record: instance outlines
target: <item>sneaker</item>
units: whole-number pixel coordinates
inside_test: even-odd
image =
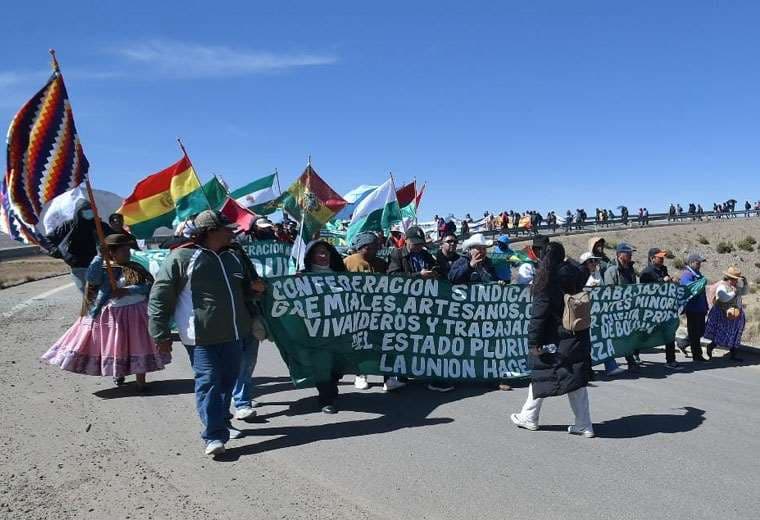
[[[512,389],[512,388],[509,384],[505,383],[501,382],[503,383],[499,383],[498,388],[499,390],[504,391],[511,391]]]
[[[335,414],[337,413],[337,409],[335,405],[326,405],[322,407],[321,411],[326,414]]]
[[[205,454],[213,456],[225,453],[226,450],[223,442],[217,440],[209,441],[206,445]]]
[[[125,377],[114,377],[113,380],[114,385],[118,387],[124,385],[125,381]]]
[[[706,350],[707,359],[710,360],[713,358],[713,351],[715,347],[715,343],[711,343],[707,345]]]
[[[676,362],[665,363],[665,367],[668,369],[676,371],[683,370],[682,366]]]
[[[691,357],[691,355],[688,351],[685,345],[683,345],[677,344],[677,347],[685,357]]]
[[[587,438],[592,438],[596,436],[592,428],[587,429],[583,430],[577,429],[575,425],[570,425],[568,428],[568,433],[572,435],[580,435]]]
[[[427,385],[427,388],[432,391],[443,392],[448,392],[454,390],[455,387],[452,385],[448,385],[432,384],[432,383]]]
[[[608,376],[612,376],[619,375],[625,372],[627,370],[620,366],[619,366],[607,373]]]
[[[235,418],[239,420],[244,420],[256,416],[257,412],[250,406],[242,406],[235,411]]]
[[[536,423],[526,421],[521,418],[518,414],[514,413],[510,415],[511,421],[519,428],[526,429],[532,431],[536,431],[540,428]]]
[[[243,432],[233,427],[228,427],[229,434],[229,438],[232,439],[238,439],[244,436]]]
[[[391,377],[383,384],[383,391],[388,392],[396,390],[405,387],[406,383],[401,381],[396,377]]]
[[[359,389],[360,390],[365,390],[369,388],[369,384],[367,381],[367,376],[365,375],[357,375],[355,378],[354,384],[355,388]]]

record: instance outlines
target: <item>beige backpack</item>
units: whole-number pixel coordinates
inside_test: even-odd
[[[575,294],[564,294],[564,300],[565,306],[562,318],[562,325],[565,329],[574,333],[590,329],[591,321],[591,299],[589,291],[582,291]]]

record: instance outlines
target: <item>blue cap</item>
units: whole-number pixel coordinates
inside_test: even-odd
[[[511,241],[509,236],[507,235],[501,235],[497,240],[497,245],[501,244],[502,245],[510,245]]]
[[[625,242],[622,242],[617,245],[616,249],[616,253],[631,253],[635,252],[635,249],[629,244]]]

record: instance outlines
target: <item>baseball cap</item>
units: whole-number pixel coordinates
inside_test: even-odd
[[[656,257],[665,258],[667,257],[668,253],[668,251],[657,248],[650,248],[648,252],[648,258]]]
[[[194,222],[195,227],[200,231],[213,230],[223,228],[234,229],[238,228],[237,224],[233,223],[230,219],[220,212],[215,210],[204,210],[195,217]]]
[[[688,255],[686,260],[687,264],[691,263],[695,261],[703,262],[707,259],[701,255],[701,254],[693,252]]]
[[[632,253],[636,251],[631,245],[625,242],[622,242],[617,245],[616,249],[616,253]]]
[[[416,226],[412,226],[407,229],[406,234],[406,241],[414,245],[422,244],[426,244],[426,239],[424,231],[420,227]]]
[[[507,246],[511,245],[511,240],[509,236],[507,235],[502,235],[500,236],[499,236],[496,242],[496,245]]]

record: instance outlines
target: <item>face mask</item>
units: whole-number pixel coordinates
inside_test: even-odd
[[[93,210],[83,210],[81,213],[81,217],[87,220],[91,220],[94,218],[94,214]]]

